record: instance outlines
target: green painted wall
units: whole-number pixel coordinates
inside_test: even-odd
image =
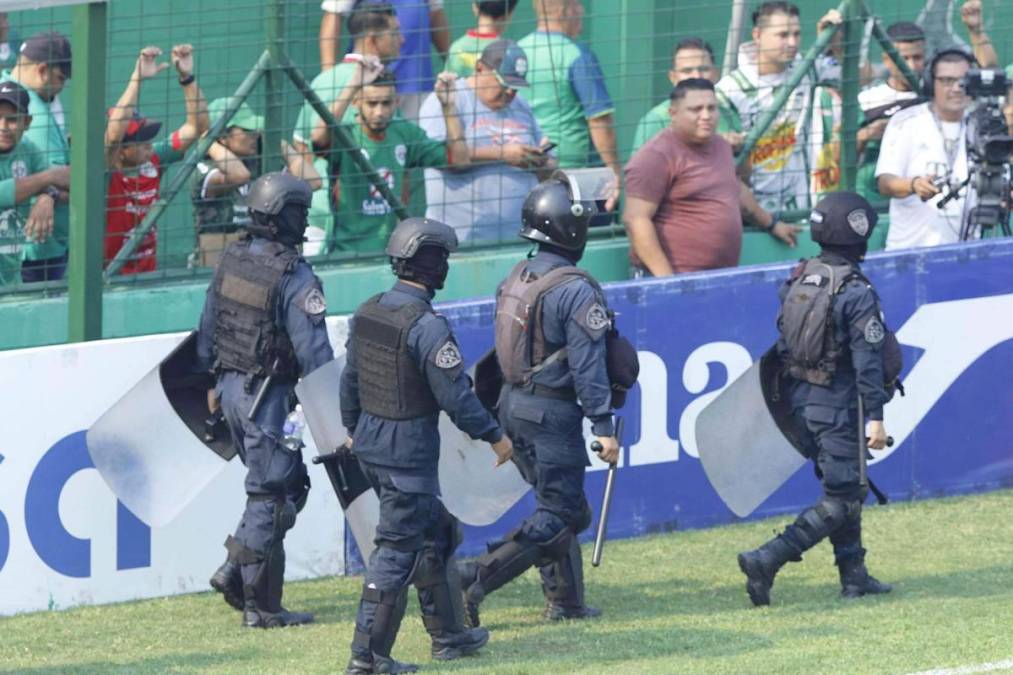
[[[196,327],[210,275],[204,274],[170,282],[158,281],[118,286],[104,294],[104,338],[123,337],[191,329]],[[65,296],[42,298],[22,295],[0,303],[0,350],[65,342],[67,333],[67,309]],[[493,295],[496,286],[529,250],[527,245],[521,244],[483,251],[478,250],[455,256],[446,288],[438,294],[441,302]],[[393,281],[388,264],[374,259],[338,264],[321,264],[315,268],[323,283],[328,303],[328,314],[349,314],[366,298],[389,287]],[[628,243],[625,238],[602,232],[588,246],[582,264],[604,282],[628,279]],[[763,232],[745,232],[742,264],[768,263],[813,255],[817,250],[804,232],[798,248],[790,249]],[[885,232],[878,231],[872,247],[880,249]]]

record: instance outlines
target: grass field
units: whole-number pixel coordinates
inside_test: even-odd
[[[596,621],[548,625],[538,620],[542,597],[533,571],[493,596],[484,604],[484,620],[493,638],[479,656],[440,666],[428,660],[428,642],[413,600],[394,653],[398,658],[422,663],[427,672],[484,673],[819,673],[903,673],[1013,659],[1013,490],[978,496],[869,508],[866,512],[866,544],[872,573],[896,586],[889,596],[841,601],[830,547],[825,542],[779,575],[770,608],[754,609],[749,605],[734,553],[757,545],[790,518],[609,543],[602,568],[588,570],[589,599],[606,613]],[[286,605],[318,613],[315,626],[256,632],[239,628],[239,616],[211,593],[0,619],[0,671],[24,673],[149,673],[182,672],[247,673],[334,673],[346,665],[361,578],[329,578],[286,586]]]

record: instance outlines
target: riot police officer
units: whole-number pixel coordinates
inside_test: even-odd
[[[861,536],[861,514],[868,487],[864,474],[864,443],[859,434],[868,433],[868,448],[885,448],[887,437],[883,421],[883,407],[892,397],[892,385],[900,371],[899,344],[884,326],[878,296],[859,268],[878,217],[864,198],[852,192],[837,192],[822,199],[811,212],[811,238],[822,247],[819,256],[801,262],[780,290],[781,306],[778,321],[780,336],[776,346],[785,370],[782,381],[791,400],[793,423],[805,452],[814,460],[824,493],[816,504],[804,510],[782,533],[759,548],[738,555],[739,566],[747,578],[747,592],[754,605],[767,605],[775,575],[787,561],[801,561],[801,554],[828,536],[832,543],[844,598],[889,592],[891,588],[868,574]],[[862,407],[869,424],[858,417]]]
[[[197,351],[202,364],[218,376],[215,392],[239,455],[247,468],[245,509],[235,533],[226,539],[227,560],[210,581],[232,606],[243,609],[243,626],[268,628],[311,622],[312,614],[289,612],[281,606],[285,558],[283,541],[305,499],[310,485],[300,450],[283,445],[282,427],[293,406],[293,388],[298,378],[333,359],[324,321],[326,304],[319,281],[295,247],[302,242],[312,193],[307,183],[286,173],[268,173],[251,186],[247,200],[252,220],[245,238],[226,247],[208,291],[200,325]]]
[[[612,390],[606,364],[605,335],[610,326],[610,315],[602,289],[590,275],[575,266],[584,252],[589,221],[595,212],[595,203],[581,198],[578,182],[559,171],[531,190],[523,205],[521,237],[537,243],[537,254],[517,264],[497,291],[496,320],[496,357],[504,378],[498,405],[501,422],[514,443],[514,460],[523,477],[535,488],[537,510],[475,562],[462,563],[460,573],[466,609],[471,625],[480,624],[479,605],[486,596],[533,566],[539,566],[547,605],[542,616],[549,620],[592,618],[601,614],[599,609],[585,605],[582,560],[577,535],[591,524],[591,511],[583,492],[584,474],[589,462],[582,430],[583,417],[592,420],[592,433],[602,445],[601,459],[612,463],[619,454],[611,413]]]
[[[467,629],[463,623],[448,581],[447,561],[460,541],[460,525],[439,499],[438,465],[440,444],[438,420],[441,409],[448,413],[457,426],[473,438],[490,442],[500,464],[509,460],[513,445],[475,396],[455,338],[446,319],[434,313],[431,304],[435,291],[442,288],[449,269],[448,257],[459,245],[453,228],[430,219],[412,218],[402,221],[390,237],[386,250],[398,280],[391,290],[372,297],[359,307],[350,323],[345,366],[341,380],[341,415],[362,468],[380,498],[380,520],[364,583],[347,672],[351,674],[412,672],[418,667],[392,660],[391,651],[404,613],[409,583],[417,588],[424,624],[432,638],[432,658],[446,660],[477,652],[489,639],[485,628]]]

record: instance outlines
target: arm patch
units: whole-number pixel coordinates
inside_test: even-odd
[[[434,352],[434,362],[437,367],[441,369],[448,370],[455,368],[461,365],[463,361],[459,348],[452,339],[448,339],[445,343]]]
[[[873,315],[865,322],[863,329],[863,335],[866,342],[873,345],[881,343],[884,339],[886,334],[885,328],[877,316]]]
[[[595,340],[599,339],[610,325],[611,321],[609,317],[608,311],[603,304],[596,299],[593,299],[580,307],[577,311],[573,318],[588,334],[591,338]]]

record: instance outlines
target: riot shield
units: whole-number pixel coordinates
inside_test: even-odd
[[[746,517],[771,495],[808,460],[803,454],[802,433],[792,416],[788,394],[790,382],[783,379],[780,358],[772,347],[765,355],[730,385],[701,412],[696,423],[696,437],[700,460],[710,482],[723,501],[738,517]]]
[[[191,333],[155,368],[146,375],[89,429],[86,436],[88,450],[98,471],[120,501],[149,526],[158,527],[168,524],[221,471],[236,453],[224,422],[209,423],[207,391],[214,384],[210,376],[195,369],[196,355],[196,333]]]
[[[480,526],[493,523],[515,504],[530,488],[512,464],[496,468],[494,454],[486,442],[473,440],[455,426],[446,414],[441,414],[439,425],[441,448],[439,471],[442,499],[449,511],[466,524]],[[324,464],[346,511],[358,496],[357,473],[361,473],[356,462],[345,453],[333,452],[344,444],[347,435],[340,423],[340,373],[344,366],[344,354],[305,377],[296,388],[311,433],[321,455],[315,462]],[[356,536],[361,549],[364,543]]]
[[[375,529],[379,521],[379,501],[354,455],[344,447],[347,437],[347,432],[341,421],[340,396],[340,379],[345,363],[345,356],[342,352],[333,360],[304,377],[296,386],[295,391],[300,401],[313,442],[319,454],[311,461],[324,467],[345,516],[345,521],[350,529],[363,558],[367,563],[374,546]]]

